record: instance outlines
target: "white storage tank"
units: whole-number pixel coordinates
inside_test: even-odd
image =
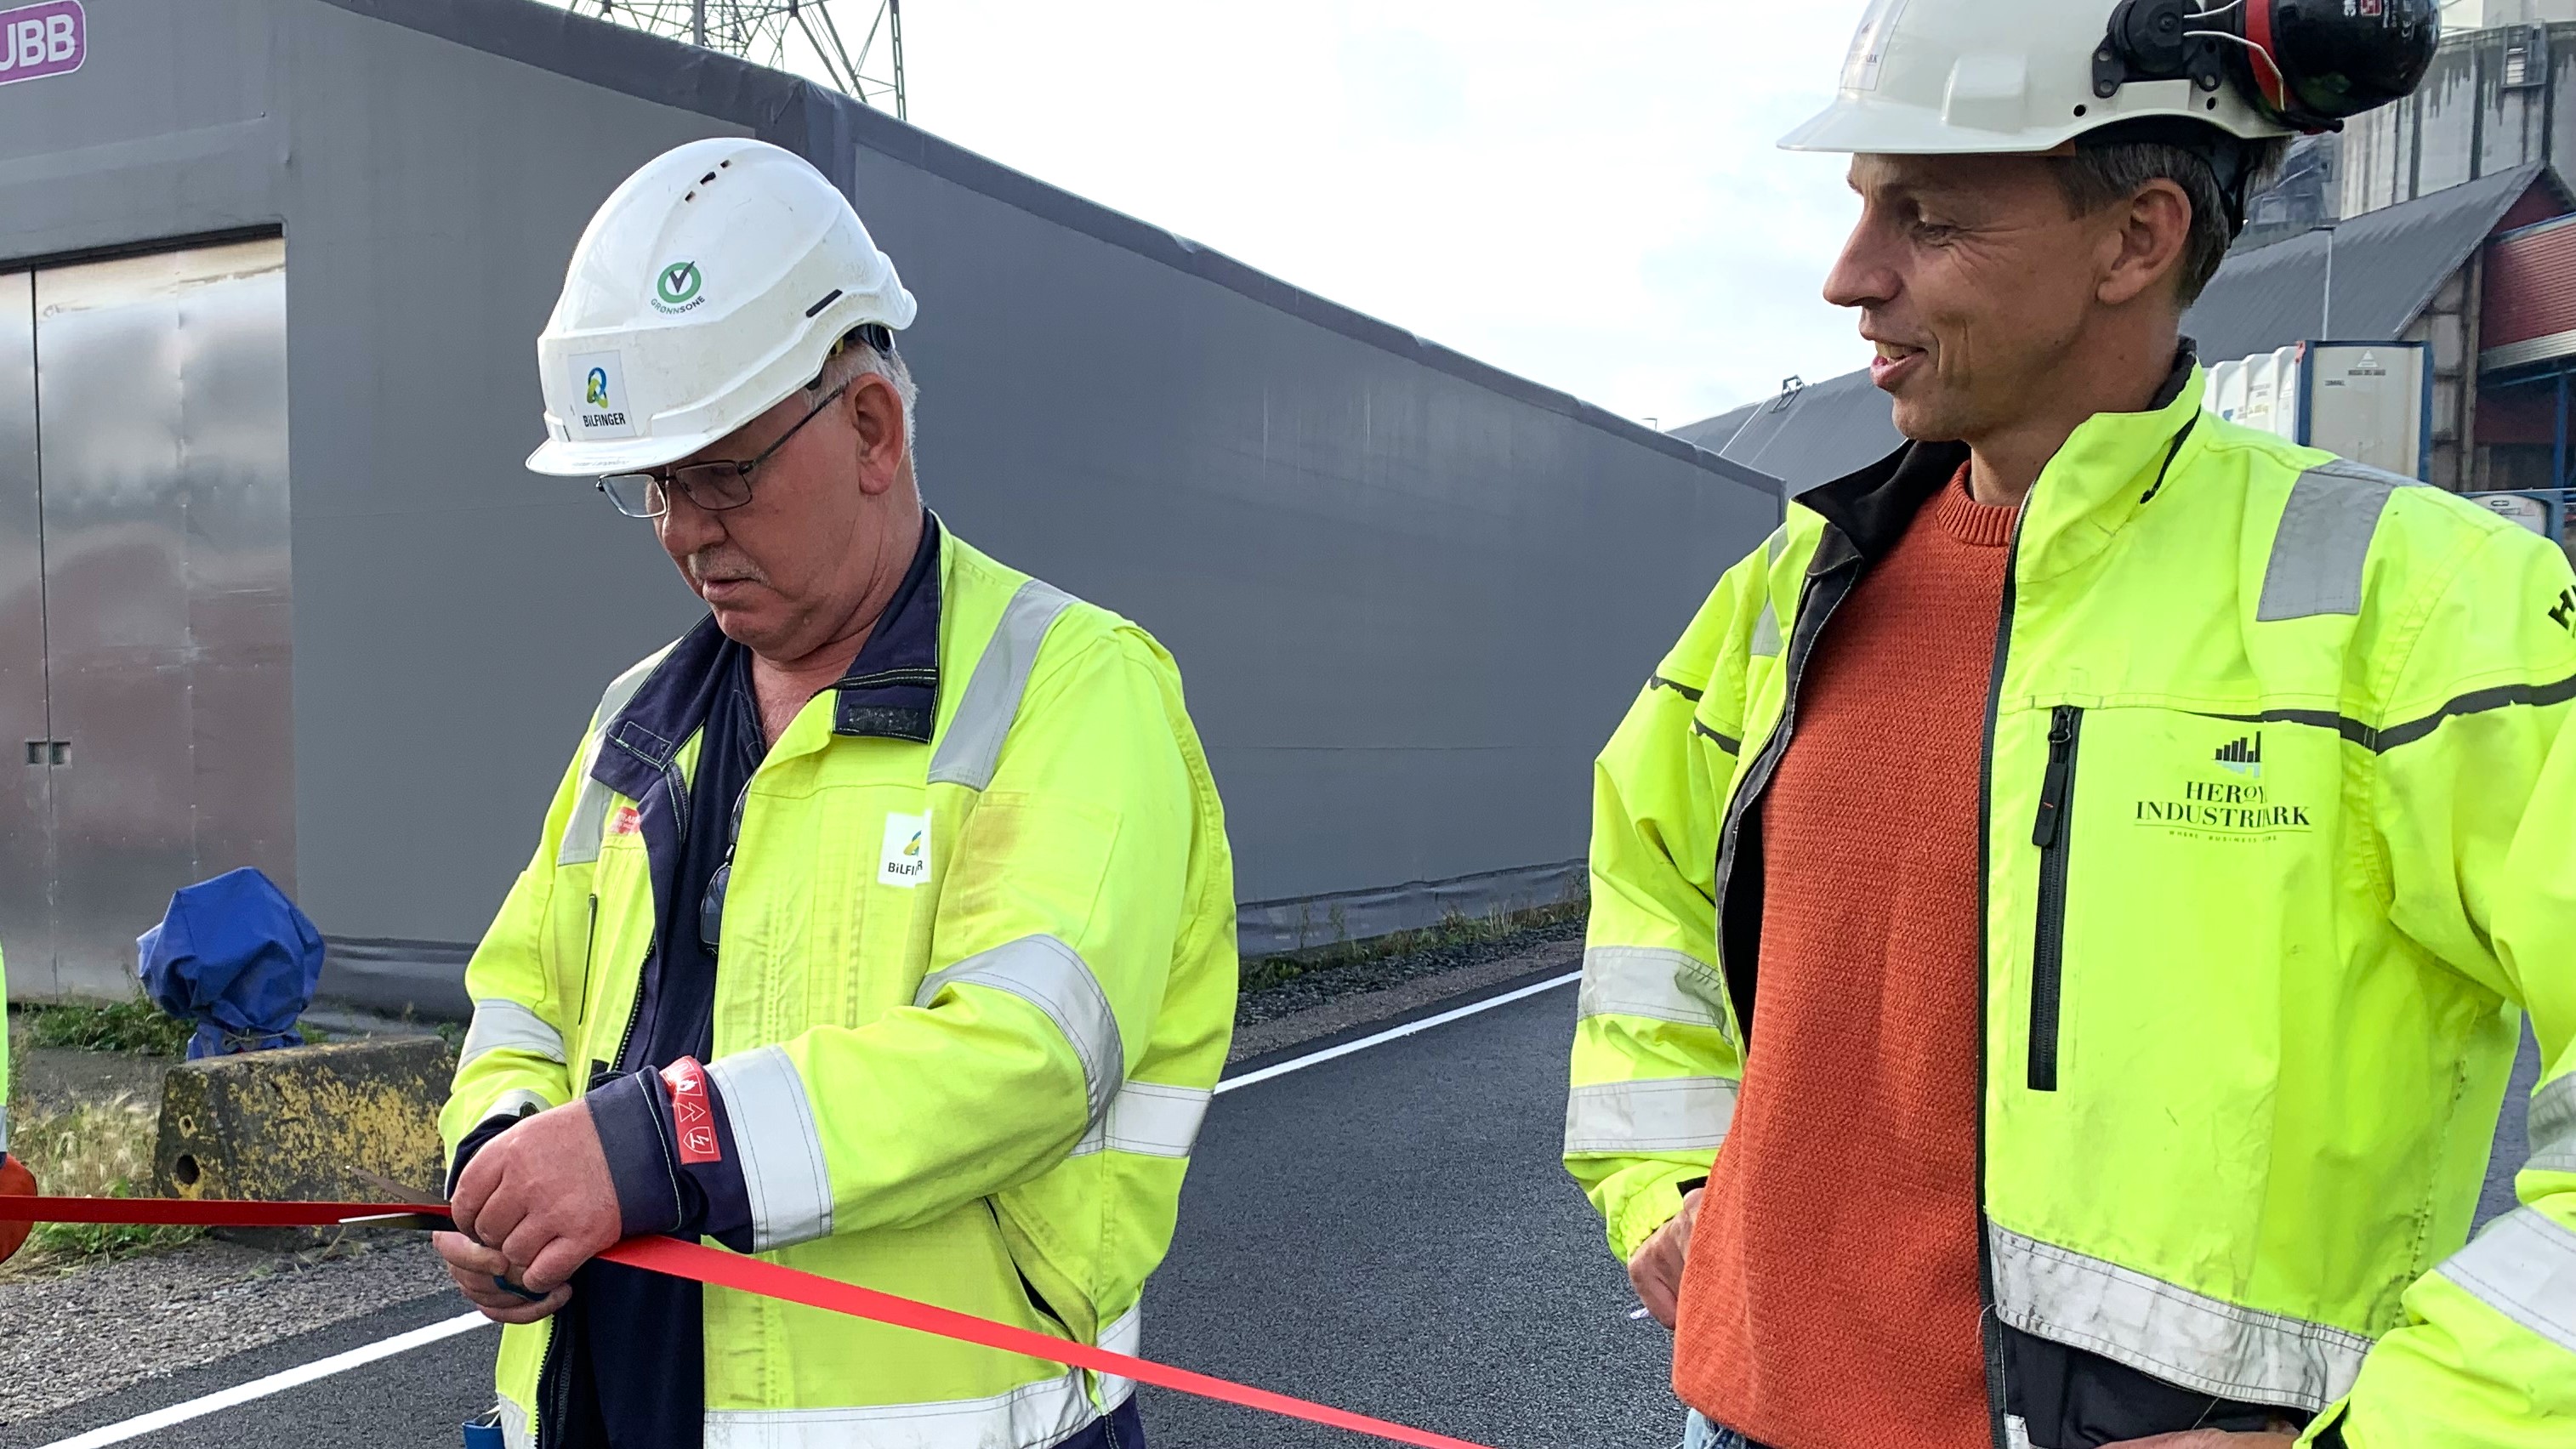
[[[2426,477],[2430,446],[2431,369],[2429,345],[2409,342],[2310,342],[2212,367],[2207,405],[2231,421],[2403,476]]]

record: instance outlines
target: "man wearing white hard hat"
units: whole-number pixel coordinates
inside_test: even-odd
[[[1564,1147],[1648,1309],[1676,1331],[1674,1377],[1697,1446],[1886,1449],[2576,1445],[2576,584],[2558,550],[2450,495],[2231,425],[2202,410],[2204,375],[2177,326],[2241,228],[2245,195],[2295,130],[2324,128],[2412,89],[2438,38],[2434,0],[1876,0],[1863,21],[1833,104],[1783,144],[1848,154],[1861,216],[1824,292],[1858,313],[1906,447],[1794,501],[1782,529],[1724,578],[1636,701],[1597,767],[1592,910]],[[2544,1055],[2518,1209],[2469,1234],[2524,1013]]]
[[[800,157],[759,142],[712,139],[653,160],[609,197],[582,238],[538,350],[548,435],[531,468],[586,479],[653,534],[710,615],[609,686],[550,806],[535,852],[467,970],[476,1010],[443,1120],[458,1231],[436,1241],[464,1295],[503,1324],[495,1425],[511,1446],[898,1446],[902,1449],[1129,1449],[1144,1442],[1127,1381],[589,1260],[623,1236],[671,1233],[1060,1338],[1135,1352],[1142,1285],[1170,1244],[1182,1176],[1229,1041],[1237,971],[1231,869],[1220,806],[1170,658],[1141,628],[976,552],[923,508],[915,479],[914,383],[892,340],[916,306],[842,194]]]

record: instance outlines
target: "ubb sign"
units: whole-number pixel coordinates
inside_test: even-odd
[[[80,0],[51,0],[47,3],[0,11],[0,85],[73,72],[82,66],[86,51],[86,17]]]

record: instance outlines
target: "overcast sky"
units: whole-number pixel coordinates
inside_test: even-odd
[[[912,122],[1013,167],[1211,246],[1300,286],[1487,361],[1668,429],[1773,392],[1790,372],[1816,380],[1866,363],[1851,317],[1822,303],[1817,289],[1854,212],[1838,158],[1776,152],[1776,137],[1827,101],[1862,0],[1767,5],[1705,0],[1131,0],[914,0],[905,6],[907,84]],[[833,0],[845,34],[875,11],[872,0]]]

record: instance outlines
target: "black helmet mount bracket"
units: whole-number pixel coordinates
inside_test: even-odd
[[[2224,42],[2194,27],[2195,9],[2185,0],[2118,0],[2103,42],[2094,54],[2093,87],[2096,97],[2109,100],[2125,83],[2190,79],[2199,91],[2216,93],[2227,81],[2227,59],[2220,51]]]

